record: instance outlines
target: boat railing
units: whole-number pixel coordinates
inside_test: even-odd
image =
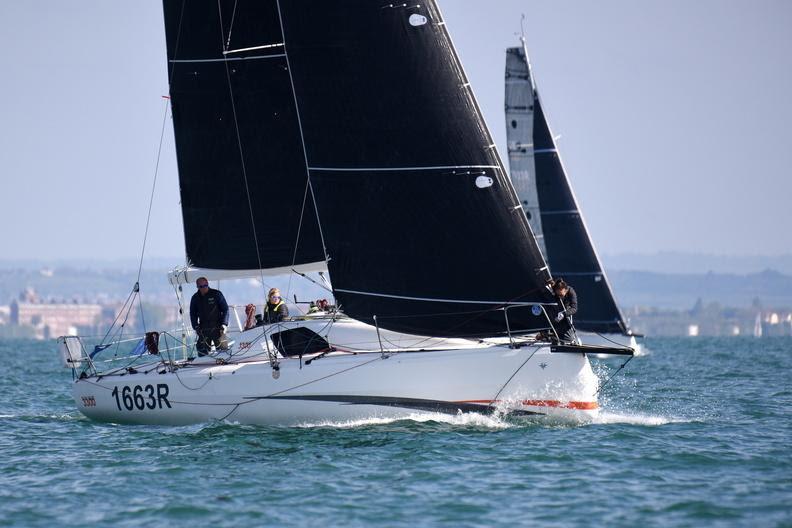
[[[559,337],[556,330],[546,309],[544,303],[535,303],[530,304],[532,312],[535,316],[543,315],[548,324],[548,328],[552,331],[555,336],[556,341],[558,341]],[[515,348],[515,344],[514,337],[512,332],[507,310],[520,307],[525,309],[528,305],[524,303],[519,304],[508,304],[502,307],[504,314],[505,323],[510,345],[511,348]],[[554,306],[555,304],[550,305]]]
[[[117,371],[136,367],[143,364],[164,363],[171,365],[180,360],[186,359],[194,345],[191,341],[192,332],[186,335],[180,330],[158,332],[156,354],[147,349],[145,343],[146,335],[131,334],[126,337],[106,342],[101,340],[95,344],[88,342],[88,338],[83,336],[62,336],[57,339],[58,348],[62,363],[65,368],[71,368],[75,377],[102,375]],[[111,351],[113,356],[106,357]]]
[[[234,315],[232,322],[234,322],[238,331],[243,332],[264,324],[263,321],[254,320],[254,326],[247,327],[247,316],[246,311],[248,304],[245,305],[229,305],[229,312]],[[294,320],[300,320],[304,318],[309,318],[313,316],[322,317],[341,317],[340,312],[333,310],[331,311],[318,311],[314,313],[309,312],[296,314],[288,318],[289,321]],[[263,315],[264,311],[265,305],[261,304],[249,303],[255,306],[255,315]]]

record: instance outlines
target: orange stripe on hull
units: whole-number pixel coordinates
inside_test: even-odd
[[[524,406],[547,407],[566,408],[580,410],[595,410],[599,408],[598,402],[578,402],[576,401],[564,402],[556,400],[524,400],[520,402]],[[456,403],[471,403],[488,404],[488,405],[500,403],[498,400],[463,400]]]

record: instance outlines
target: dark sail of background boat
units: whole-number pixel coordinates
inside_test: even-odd
[[[515,182],[515,186],[529,192],[533,186],[538,207],[532,210],[540,213],[540,218],[534,218],[534,229],[541,232],[546,258],[554,277],[563,278],[575,288],[580,300],[579,308],[574,320],[578,330],[606,333],[628,333],[627,324],[618,307],[606,275],[600,263],[569,182],[548,124],[523,46],[508,49],[506,67],[507,131],[512,178],[531,178],[522,170],[518,175],[517,168],[527,163],[534,163],[533,167],[535,182]],[[525,196],[522,203],[527,206],[531,201],[531,196]],[[510,100],[523,106],[509,106]]]

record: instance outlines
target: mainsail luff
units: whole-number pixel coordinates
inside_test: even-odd
[[[228,0],[210,1],[164,0],[164,10],[171,100],[178,163],[187,260],[196,267],[228,270],[267,269],[322,262],[324,257],[314,206],[307,191],[307,175],[283,46],[276,1]]]
[[[544,285],[550,275],[503,168],[434,1],[406,6],[363,1],[323,2],[292,0],[280,2],[285,44],[302,125],[311,178],[330,259],[328,265],[337,297],[348,316],[369,322],[375,314],[381,326],[395,330],[438,336],[490,335],[506,331],[503,305],[552,301]],[[508,310],[512,330],[524,331],[547,326],[546,320],[525,306]]]
[[[575,320],[576,329],[585,331],[629,334],[626,322],[618,306],[589,234],[564,168],[542,106],[524,46],[507,49],[506,80],[507,101],[528,98],[525,113],[531,114],[530,128],[520,121],[514,126],[515,117],[507,112],[506,120],[512,178],[523,200],[530,201],[536,199],[540,216],[532,220],[534,229],[540,229],[544,254],[554,276],[564,278],[575,287],[581,302]],[[527,163],[533,163],[532,171],[524,169]],[[514,95],[514,91],[523,91],[523,96]],[[520,149],[512,155],[512,146]]]

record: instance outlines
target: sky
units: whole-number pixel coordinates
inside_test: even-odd
[[[439,0],[450,32],[500,152],[504,156],[503,73],[506,47],[517,45],[521,14],[525,14],[524,30],[539,90],[567,170],[596,246],[602,254],[680,252],[738,255],[775,255],[792,252],[792,131],[792,3],[784,0],[615,1]],[[117,259],[140,255],[153,179],[168,88],[161,4],[156,1],[83,0],[69,3],[56,0],[0,0],[0,188],[4,202],[0,227],[3,259]],[[167,120],[146,255],[182,259],[184,251],[171,120]]]

